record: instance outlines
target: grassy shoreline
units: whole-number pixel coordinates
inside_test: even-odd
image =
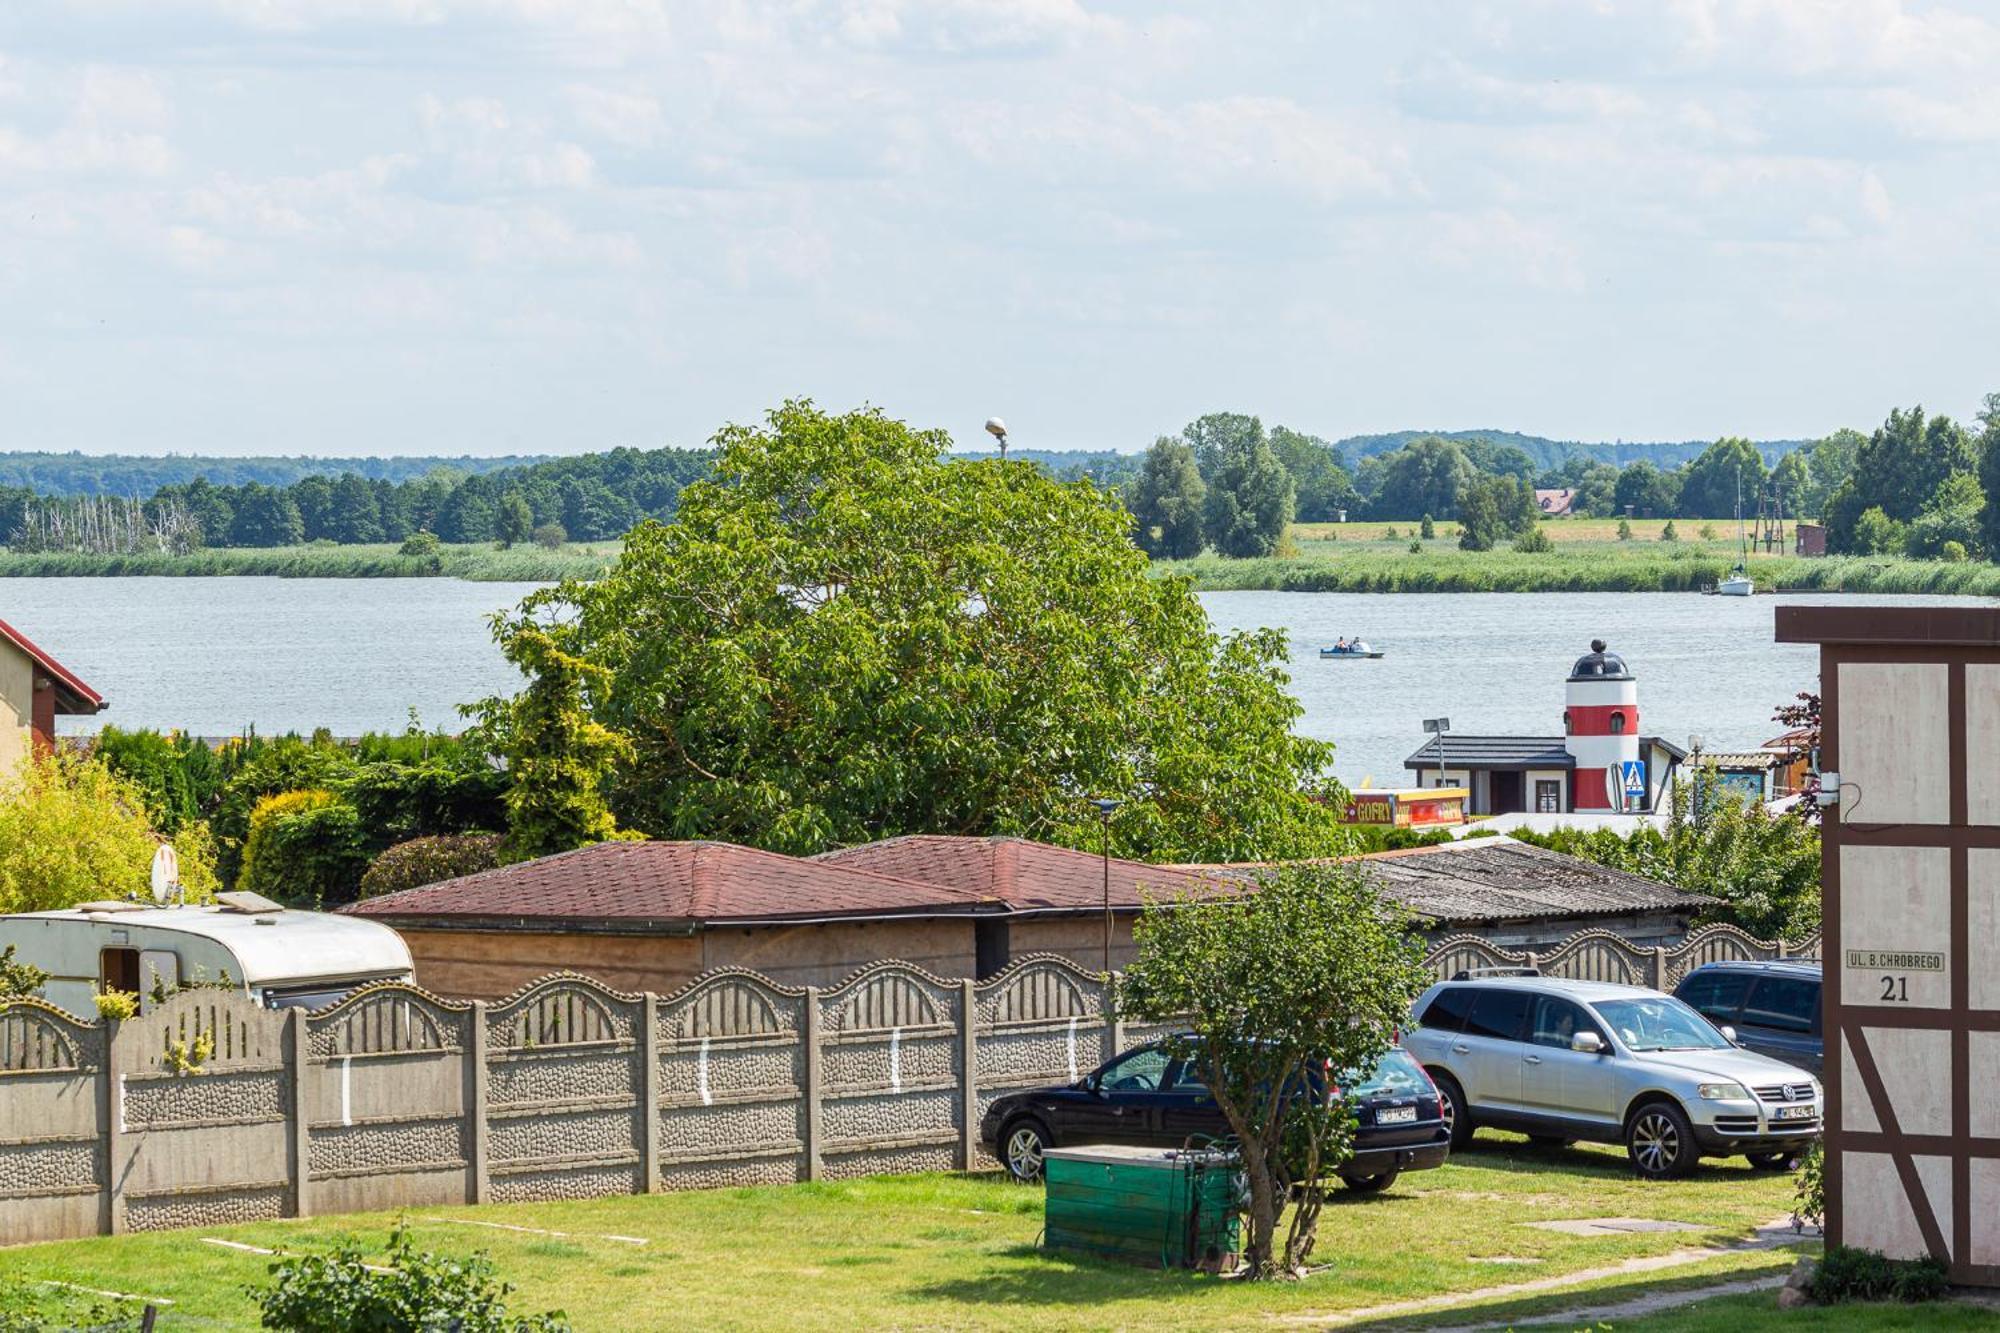
[[[1683,541],[1661,542],[1658,521],[1634,521],[1630,540],[1618,540],[1615,521],[1564,519],[1542,524],[1554,547],[1546,553],[1520,553],[1507,546],[1481,553],[1458,550],[1454,524],[1438,524],[1432,540],[1417,540],[1414,524],[1296,524],[1291,534],[1294,553],[1261,559],[1230,559],[1213,555],[1155,565],[1158,572],[1188,574],[1199,591],[1265,591],[1383,593],[1511,592],[1696,592],[1714,583],[1736,564],[1737,546],[1718,531],[1733,525],[1678,521]],[[117,556],[0,553],[0,577],[182,577],[381,578],[443,577],[474,581],[540,582],[596,576],[619,554],[620,542],[602,542],[549,550],[523,545],[502,551],[489,544],[444,545],[435,560],[402,556],[394,544],[211,549],[184,556],[153,554]],[[1955,594],[2000,597],[2000,565],[1860,557],[1807,558],[1752,553],[1749,564],[1759,592],[1820,592],[1870,594]]]

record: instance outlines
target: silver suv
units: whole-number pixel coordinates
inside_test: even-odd
[[[1634,1170],[1644,1178],[1668,1178],[1689,1174],[1701,1156],[1744,1155],[1759,1169],[1778,1169],[1820,1134],[1824,1093],[1818,1081],[1799,1068],[1735,1047],[1733,1036],[1675,998],[1641,987],[1544,977],[1471,975],[1430,987],[1412,1007],[1419,1026],[1404,1035],[1404,1045],[1433,1075],[1456,1150],[1481,1126],[1523,1131],[1539,1144],[1557,1145],[1578,1140],[1625,1144]]]

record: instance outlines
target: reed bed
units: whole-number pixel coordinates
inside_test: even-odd
[[[403,556],[395,544],[299,546],[274,548],[210,548],[179,555],[157,552],[107,554],[0,552],[0,577],[203,576],[257,576],[291,578],[375,578],[444,577],[478,581],[551,581],[567,577],[594,578],[618,556],[618,542],[568,546],[555,550],[522,545],[501,551],[488,544],[444,545],[434,558]]]

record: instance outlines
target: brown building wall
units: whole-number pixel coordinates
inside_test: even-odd
[[[724,967],[749,968],[787,986],[833,986],[863,966],[886,959],[906,960],[947,979],[974,975],[973,923],[964,919],[906,921],[713,930],[701,936],[641,935],[497,931],[398,927],[413,955],[417,985],[448,998],[497,999],[552,971],[582,971],[615,990],[670,994],[706,971]]]
[[[1036,917],[1017,919],[1009,924],[1009,954],[1014,958],[1037,953],[1054,954],[1068,959],[1093,972],[1101,972],[1104,967],[1104,938],[1103,917],[1091,914],[1084,916]],[[1133,914],[1115,914],[1111,956],[1113,971],[1123,970],[1135,957],[1132,930]]]
[[[744,929],[713,929],[702,937],[705,968],[736,967],[751,969],[787,986],[833,986],[863,966],[889,959],[908,961],[938,976],[950,979],[973,976],[975,963],[973,922],[962,919],[947,919],[828,924]]]

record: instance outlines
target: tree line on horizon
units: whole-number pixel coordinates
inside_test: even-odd
[[[1919,408],[1895,409],[1872,435],[1845,428],[1766,461],[1766,449],[1745,438],[1723,437],[1677,468],[1643,458],[1618,466],[1583,448],[1546,467],[1515,443],[1425,434],[1351,460],[1339,444],[1241,412],[1207,413],[1138,455],[1109,451],[1012,451],[1058,481],[1086,480],[1118,494],[1135,518],[1135,539],[1155,559],[1188,558],[1206,551],[1239,558],[1289,554],[1289,524],[1339,520],[1456,521],[1462,547],[1486,550],[1504,538],[1534,539],[1537,489],[1570,491],[1569,513],[1590,517],[1725,519],[1764,500],[1792,519],[1825,517],[1831,552],[1958,559],[2000,552],[2000,514],[1989,513],[1985,496],[2000,484],[2000,395],[1988,395],[1974,430]],[[711,449],[619,449],[478,472],[447,466],[404,477],[309,473],[287,484],[217,484],[205,476],[162,486],[145,500],[39,495],[30,487],[0,486],[0,532],[14,551],[183,552],[197,548],[400,543],[422,532],[458,544],[615,540],[644,520],[671,518],[685,486],[710,475],[715,455]]]

